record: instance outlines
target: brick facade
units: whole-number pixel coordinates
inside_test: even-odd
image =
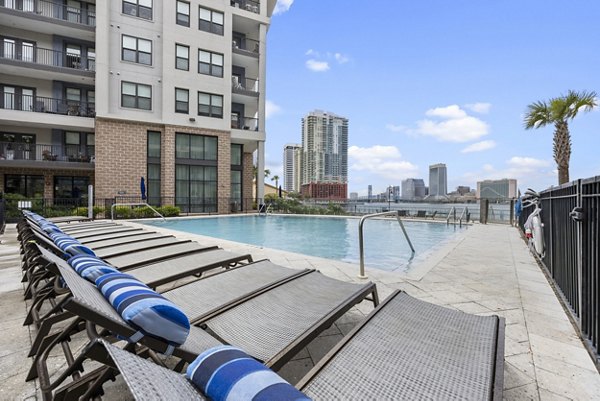
[[[96,118],[96,196],[102,198],[114,197],[120,191],[125,191],[126,195],[135,196],[140,194],[139,183],[142,176],[147,178],[147,131],[156,131],[161,132],[161,196],[172,199],[175,195],[175,141],[176,133],[185,133],[209,136],[216,136],[218,140],[218,157],[217,166],[218,182],[217,186],[218,200],[218,213],[230,213],[231,170],[230,166],[231,154],[231,140],[229,131],[225,131],[170,125],[160,125],[137,122]],[[244,154],[243,193],[244,198],[252,198],[252,179],[253,171],[252,154]]]

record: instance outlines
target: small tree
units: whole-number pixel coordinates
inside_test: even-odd
[[[569,169],[571,150],[571,139],[568,125],[568,121],[574,119],[580,111],[587,112],[597,106],[596,96],[596,92],[578,92],[570,90],[567,94],[547,101],[538,101],[528,105],[524,121],[526,129],[536,129],[551,124],[555,126],[553,142],[553,155],[558,168],[558,185],[569,182]]]
[[[278,188],[279,188],[278,183],[278,181],[280,177],[278,175],[274,175],[271,179],[271,181],[275,181],[275,187]]]

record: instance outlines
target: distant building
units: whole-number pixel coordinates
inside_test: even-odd
[[[456,191],[459,195],[463,196],[471,191],[471,188],[468,186],[458,186],[456,190]]]
[[[314,192],[308,186],[313,185],[313,188],[324,188],[323,193],[337,193],[340,188],[347,188],[348,166],[348,119],[337,115],[319,110],[315,110],[307,115],[302,119],[302,193],[305,194]],[[338,195],[343,199],[347,199],[347,192]],[[316,186],[312,184],[335,184],[331,185]]]
[[[373,192],[372,185],[368,185],[368,198],[369,200],[372,199],[373,195]]]
[[[413,200],[425,198],[426,194],[425,185],[423,179],[409,178],[402,182],[402,193],[401,198],[405,200]]]
[[[300,192],[301,167],[302,145],[298,144],[286,144],[284,148],[283,159],[283,189],[289,192]]]
[[[445,164],[439,163],[440,164],[429,165],[429,197],[444,197],[448,194],[447,187],[447,169]]]
[[[326,183],[322,182],[320,183],[316,183],[311,183],[302,185],[301,190],[301,194],[306,198],[324,199],[339,200],[347,200],[347,183],[331,183],[333,182]]]
[[[517,194],[517,179],[501,179],[499,180],[486,180],[477,182],[477,189],[476,196],[478,199],[505,200],[516,198]]]
[[[401,196],[401,187],[399,186],[393,186],[392,189],[393,196],[392,200],[396,201],[400,200]]]
[[[353,200],[358,200],[358,193],[356,192],[351,192],[349,195],[350,199]]]

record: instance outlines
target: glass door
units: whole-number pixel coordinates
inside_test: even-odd
[[[14,109],[15,105],[15,100],[16,88],[14,87],[8,86],[4,86],[3,89],[3,101],[2,108],[7,109]]]

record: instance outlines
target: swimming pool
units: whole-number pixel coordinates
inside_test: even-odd
[[[248,215],[240,216],[215,217],[146,222],[150,225],[233,241],[352,263],[359,263],[358,224],[360,219],[350,218],[298,216],[283,216],[271,215],[267,216]],[[365,262],[367,266],[389,271],[407,271],[412,254],[397,221],[393,218],[384,220],[369,220],[364,223]],[[429,253],[454,236],[460,229],[443,224],[403,221],[418,256]]]

